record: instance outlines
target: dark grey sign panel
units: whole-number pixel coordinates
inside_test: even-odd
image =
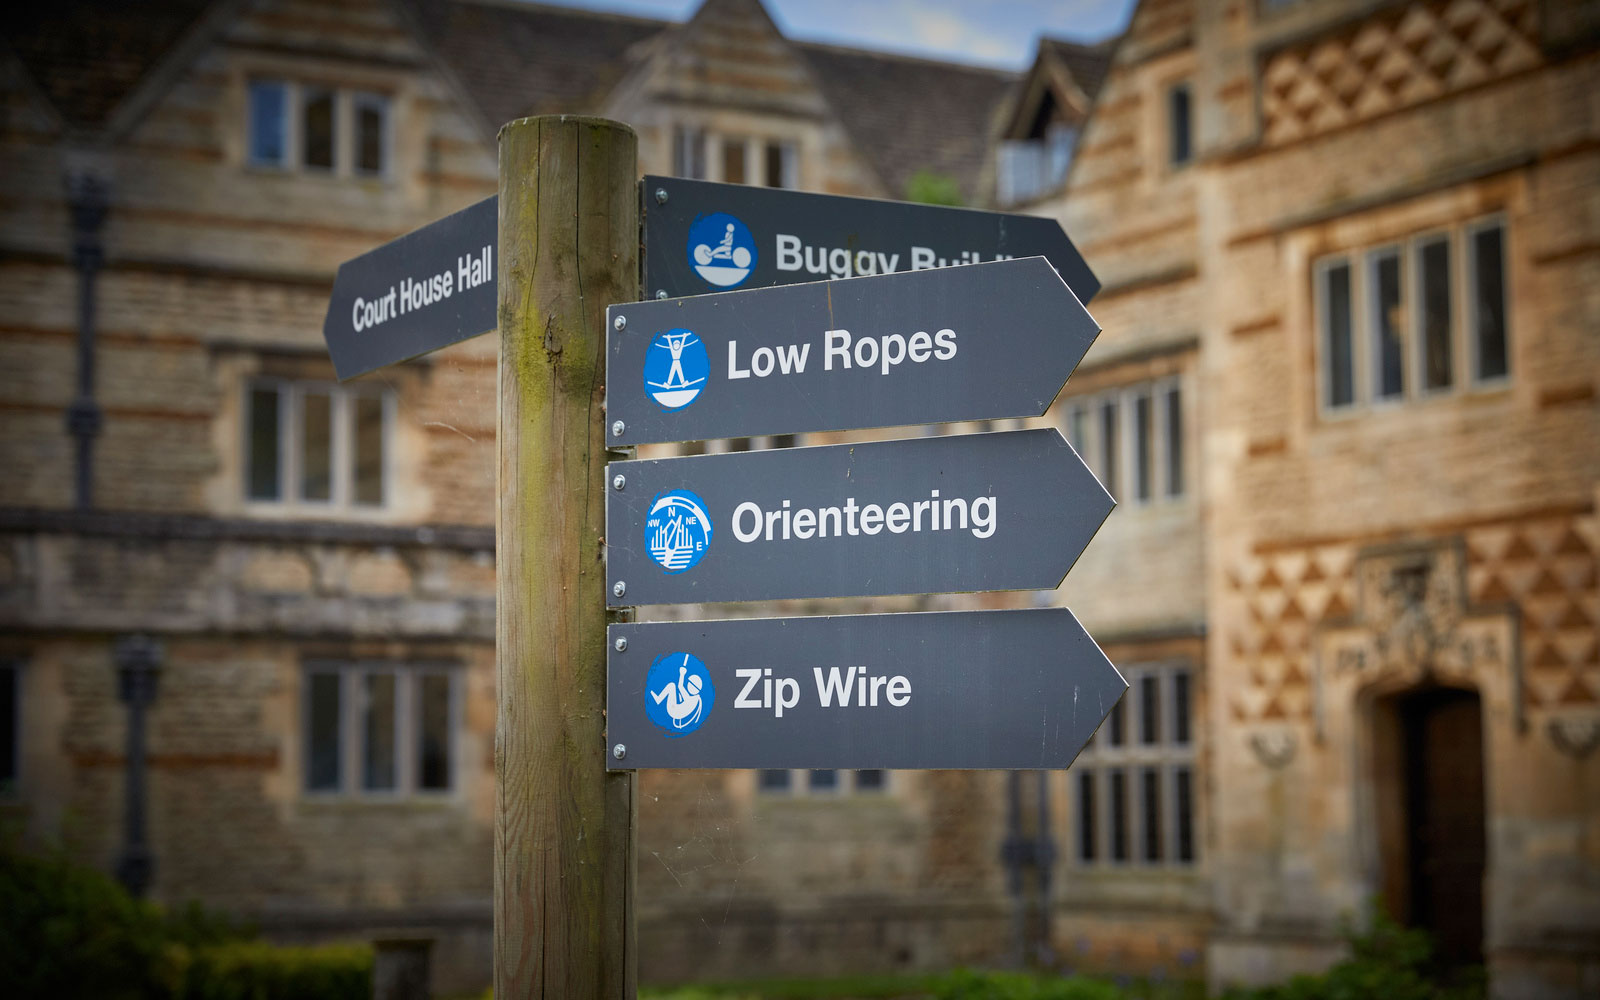
[[[609,309],[607,409],[612,444],[624,444],[1043,415],[1100,330],[1045,258],[1031,257],[992,263],[618,305]]]
[[[1023,589],[1055,589],[1115,503],[1056,429],[1034,430],[610,463],[608,471],[606,550],[610,606]]]
[[[342,380],[437,349],[496,328],[498,198],[493,196],[339,266],[323,331],[338,377]]]
[[[669,297],[928,268],[1039,255],[1046,256],[1083,303],[1089,303],[1101,284],[1056,221],[1042,217],[880,200],[805,193],[781,189],[646,176],[642,186],[646,294]]]
[[[609,627],[607,742],[615,748],[607,760],[610,768],[819,768],[1056,769],[1067,768],[1126,689],[1126,682],[1067,608],[626,624]]]

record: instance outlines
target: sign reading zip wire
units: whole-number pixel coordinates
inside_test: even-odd
[[[627,624],[609,626],[607,738],[625,748],[624,758],[608,757],[608,768],[1066,768],[1128,686],[1067,608],[1044,609]]]

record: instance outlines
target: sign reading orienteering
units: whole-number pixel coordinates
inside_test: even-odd
[[[625,304],[609,309],[607,414],[622,425],[607,440],[620,445],[653,442],[1043,415],[1098,333],[1097,324],[1044,257],[1032,257],[986,264]]]
[[[1035,216],[798,192],[781,189],[648,176],[643,181],[645,291],[647,295],[688,296],[740,287],[750,288],[849,277],[886,274],[1039,255],[1046,257],[1084,304],[1090,302],[1100,285],[1056,220]]]
[[[496,197],[491,197],[347,262],[339,267],[324,324],[324,336],[339,379],[344,380],[494,329],[497,304],[496,259],[498,217]]]
[[[610,463],[609,470],[623,486],[607,491],[607,574],[613,605],[629,605],[1019,589],[1054,589],[1115,504],[1057,430],[1022,431]]]
[[[626,760],[608,759],[612,768],[1066,768],[1128,686],[1069,610],[1053,609],[623,624],[609,627],[607,740],[626,746]]]

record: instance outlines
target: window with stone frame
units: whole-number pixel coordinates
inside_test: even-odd
[[[744,135],[714,133],[696,126],[676,125],[673,131],[673,174],[678,177],[791,189],[800,188],[799,146],[793,141]]]
[[[1062,430],[1071,445],[1095,473],[1104,487],[1122,504],[1146,505],[1185,496],[1186,463],[1182,380],[1175,375],[1074,398],[1064,404]]]
[[[21,734],[21,707],[22,665],[16,660],[0,659],[0,800],[15,797],[20,776]]]
[[[246,501],[322,511],[376,509],[384,507],[391,492],[388,483],[394,404],[393,392],[382,388],[274,378],[257,378],[246,382],[243,403],[243,491]]]
[[[1449,228],[1426,230],[1401,239],[1324,256],[1312,265],[1319,404],[1326,415],[1374,406],[1400,404],[1470,388],[1499,386],[1511,377],[1511,362],[1505,221],[1498,215]]]
[[[757,790],[764,794],[803,796],[835,796],[843,794],[879,794],[887,790],[889,772],[881,769],[842,770],[838,769],[761,769],[756,772]]]
[[[1068,772],[1072,827],[1072,856],[1082,865],[1189,866],[1198,858],[1197,776],[1195,742],[1194,672],[1187,664],[1147,664],[1123,670],[1130,687]]]
[[[303,713],[304,790],[309,794],[389,797],[445,795],[456,788],[454,748],[460,720],[460,670],[452,664],[319,660],[306,663],[304,672]]]
[[[248,166],[344,176],[382,177],[389,173],[392,148],[390,97],[381,93],[343,89],[329,85],[274,78],[253,78],[247,83],[245,160]]]
[[[1173,168],[1185,166],[1193,160],[1193,121],[1191,89],[1187,81],[1170,86],[1167,94],[1168,116],[1168,162]]]

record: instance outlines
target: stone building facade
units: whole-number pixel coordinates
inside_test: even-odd
[[[148,732],[148,833],[155,898],[226,906],[285,938],[422,929],[435,936],[437,985],[470,988],[486,978],[493,804],[494,344],[483,337],[339,386],[318,332],[337,263],[495,191],[494,128],[520,114],[584,110],[635,124],[644,171],[896,198],[930,177],[971,204],[1016,203],[1060,218],[1106,286],[1089,307],[1105,331],[1049,415],[1121,502],[1058,593],[872,601],[873,610],[1069,604],[1131,681],[1129,695],[1069,772],[1014,776],[966,772],[658,772],[640,778],[640,972],[659,980],[1034,959],[1070,966],[1261,982],[1335,958],[1340,920],[1379,896],[1398,917],[1432,928],[1453,960],[1486,960],[1499,997],[1592,996],[1600,976],[1596,747],[1600,745],[1600,464],[1596,15],[1576,0],[1143,0],[1112,48],[1047,42],[1022,76],[786,40],[756,0],[709,0],[683,25],[491,0],[169,0],[136,8],[18,5],[0,23],[0,584],[0,812],[29,836],[113,869],[123,850],[126,709],[117,699],[117,639],[142,632],[159,640],[162,669]],[[865,603],[794,602],[780,608],[645,609],[643,617],[864,610]]]
[[[1374,896],[1400,919],[1432,929],[1445,959],[1487,963],[1495,997],[1581,997],[1600,991],[1600,857],[1593,803],[1600,802],[1600,520],[1600,297],[1600,67],[1595,6],[1556,0],[1260,1],[1142,0],[1115,51],[1062,191],[1031,207],[1059,217],[1107,284],[1093,308],[1105,331],[1056,408],[1064,428],[1115,390],[1140,394],[1149,379],[1175,378],[1185,391],[1191,508],[1126,507],[1139,482],[1144,435],[1125,406],[1115,493],[1124,503],[1062,590],[1100,637],[1122,616],[1160,607],[1191,614],[1207,675],[1202,724],[1208,731],[1195,881],[1169,880],[1146,897],[1193,913],[1211,983],[1271,980],[1333,960],[1342,916],[1359,916]],[[1104,469],[1105,420],[1090,420],[1088,455]],[[1067,794],[1062,837],[1084,821],[1085,798]],[[1080,869],[1132,885],[1136,872],[1108,874],[1093,860]],[[1069,852],[1066,900],[1078,881]]]
[[[0,498],[0,814],[31,843],[57,843],[108,871],[124,865],[128,709],[119,701],[119,641],[138,633],[158,642],[158,691],[147,712],[146,824],[153,899],[222,906],[289,940],[423,930],[437,939],[433,975],[440,990],[478,989],[488,976],[493,802],[495,341],[485,336],[345,384],[335,382],[319,328],[338,263],[495,192],[495,128],[514,116],[555,111],[602,113],[635,125],[644,171],[880,197],[902,197],[922,172],[978,205],[993,200],[996,142],[1019,82],[1014,74],[789,41],[755,0],[709,0],[683,25],[493,0],[165,0],[146,4],[15,5],[0,16]],[[1013,946],[1014,905],[999,858],[1006,835],[1004,776],[962,773],[649,773],[641,778],[639,908],[642,975],[654,979],[931,966],[1004,957]],[[1054,72],[1051,94],[1071,94],[1078,119],[1093,87]]]

